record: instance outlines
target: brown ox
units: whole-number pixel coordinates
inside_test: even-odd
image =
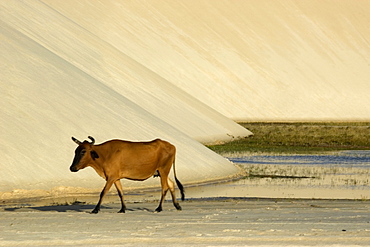
[[[184,200],[184,190],[182,185],[176,176],[175,167],[175,158],[176,148],[168,142],[158,139],[148,142],[134,142],[119,140],[111,140],[98,145],[94,145],[95,141],[93,137],[89,136],[90,142],[86,141],[80,142],[72,136],[72,140],[79,145],[75,151],[75,156],[72,164],[70,168],[71,172],[76,172],[81,169],[90,166],[102,177],[106,180],[105,186],[100,195],[100,199],[92,213],[98,213],[102,202],[103,198],[114,183],[121,201],[122,208],[118,213],[124,213],[126,208],[123,199],[123,191],[120,179],[124,178],[132,180],[142,181],[147,179],[152,176],[160,176],[162,189],[161,198],[159,205],[155,211],[158,212],[162,211],[162,206],[166,193],[170,188],[173,203],[177,210],[182,210],[175,196],[175,190],[173,181],[168,176],[173,163],[174,169],[174,174],[175,180],[181,192],[182,200]]]

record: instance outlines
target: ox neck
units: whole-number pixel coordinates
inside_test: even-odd
[[[104,170],[103,167],[96,163],[96,160],[94,163],[90,165],[96,172],[97,174],[106,180],[106,175]]]
[[[104,162],[105,158],[101,153],[103,152],[100,152],[101,148],[99,145],[94,145],[94,149],[93,149],[99,156],[99,158],[94,159],[90,166],[98,173],[98,175],[105,179],[106,179],[106,175],[104,169]]]

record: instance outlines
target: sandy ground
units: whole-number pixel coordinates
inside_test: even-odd
[[[163,213],[153,213],[158,201],[138,201],[138,195],[128,195],[126,199],[128,210],[125,214],[115,213],[120,209],[120,205],[115,197],[111,196],[107,199],[100,213],[96,215],[89,213],[93,208],[97,198],[85,198],[84,203],[71,205],[63,205],[59,202],[38,202],[21,206],[5,205],[0,206],[0,246],[154,246],[287,246],[370,246],[370,201],[362,200],[334,200],[235,198],[199,198],[189,199],[181,203],[183,210],[177,212],[170,202],[166,201]]]
[[[113,188],[105,199],[101,211],[98,215],[89,214],[97,202],[99,193],[93,193],[88,196],[61,194],[57,197],[9,200],[2,199],[0,205],[0,246],[157,246],[287,246],[370,246],[370,191],[368,181],[368,159],[357,164],[351,161],[349,165],[344,163],[319,166],[306,165],[289,160],[290,165],[258,165],[259,171],[267,174],[294,175],[299,178],[248,178],[220,183],[192,186],[185,186],[186,200],[181,203],[183,210],[178,212],[169,200],[165,202],[162,213],[154,213],[160,195],[159,191],[125,191],[125,199],[128,209],[125,214],[117,214],[120,208],[119,200]],[[250,164],[244,164],[244,169],[255,170]]]

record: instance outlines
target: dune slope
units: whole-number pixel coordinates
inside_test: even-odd
[[[104,182],[90,168],[76,174],[71,174],[69,170],[76,146],[71,140],[71,135],[83,141],[89,135],[94,136],[98,143],[114,138],[133,140],[149,140],[160,138],[170,141],[177,146],[177,174],[184,184],[188,184],[220,179],[235,175],[238,171],[232,163],[204,147],[197,141],[210,142],[230,140],[234,137],[249,136],[251,133],[183,91],[74,22],[41,2],[1,2],[1,50],[0,54],[2,78],[1,82],[0,121],[0,150],[1,154],[0,169],[0,189],[3,198],[21,196],[28,190],[32,190],[33,195],[51,193],[56,190],[68,192],[78,191],[77,187],[100,190]],[[125,186],[131,187],[160,185],[157,178],[142,184],[126,181]]]

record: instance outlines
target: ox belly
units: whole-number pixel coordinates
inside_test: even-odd
[[[142,181],[147,179],[154,175],[156,172],[158,167],[156,162],[154,163],[149,163],[137,164],[125,165],[124,169],[122,169],[120,173],[122,175],[119,177],[133,180]]]

